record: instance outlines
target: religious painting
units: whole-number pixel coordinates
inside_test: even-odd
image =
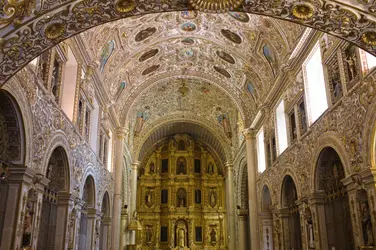
[[[186,45],[190,45],[194,44],[194,39],[190,38],[185,38],[181,41],[182,43],[182,44]]]
[[[163,189],[162,191],[161,189],[161,204],[167,204],[168,202],[168,191],[167,189]]]
[[[162,166],[161,173],[163,174],[164,173],[168,173],[168,159],[162,159]]]
[[[181,26],[181,29],[186,32],[190,32],[196,30],[196,25],[190,22],[185,22],[187,23],[183,23]]]
[[[254,99],[256,101],[258,97],[257,94],[256,90],[253,83],[250,81],[248,79],[246,85],[248,93],[252,94],[251,95]]]
[[[142,73],[143,76],[144,74],[144,76],[149,74],[157,70],[160,66],[161,65],[153,65],[145,69]]]
[[[201,190],[197,189],[196,191],[195,189],[195,203],[197,204],[201,204]]]
[[[197,17],[198,13],[196,10],[184,10],[186,11],[181,11],[181,17],[184,19],[195,19]]]
[[[113,40],[111,40],[102,48],[100,58],[100,72],[103,73],[104,68],[112,54],[114,50],[115,46],[115,41]]]
[[[179,188],[177,192],[177,207],[187,207],[186,198],[187,198],[187,194],[184,188]]]
[[[266,59],[271,67],[274,75],[275,75],[276,59],[275,55],[271,48],[267,45],[264,45],[263,48],[263,54]]]
[[[235,64],[235,60],[232,56],[227,53],[223,51],[216,51],[217,56],[223,60],[231,64]]]
[[[194,162],[194,169],[195,173],[200,174],[201,172],[201,160],[199,159],[195,159]]]
[[[195,241],[198,242],[202,242],[202,228],[201,226],[199,227],[196,226],[195,229]]]
[[[152,49],[146,52],[142,55],[141,56],[139,59],[140,62],[146,61],[148,59],[155,56],[159,51],[158,49]]]
[[[221,124],[226,135],[230,138],[232,137],[232,132],[230,124],[229,117],[227,113],[223,113],[217,116],[218,123],[219,122]]]
[[[177,175],[182,174],[187,174],[187,163],[185,158],[183,157],[179,157],[177,161],[176,171]]]
[[[230,41],[236,44],[241,44],[242,42],[242,41],[241,37],[237,34],[227,29],[222,29],[221,31],[222,35]]]
[[[231,78],[231,76],[229,72],[222,68],[217,66],[213,66],[214,70],[216,71],[227,78]]]
[[[149,27],[141,31],[135,36],[135,40],[136,42],[140,42],[148,38],[154,34],[157,30],[155,27]]]
[[[135,121],[134,131],[134,135],[136,136],[140,135],[139,134],[142,130],[144,123],[149,119],[150,113],[149,115],[150,109],[150,107],[148,106],[146,106],[144,111],[141,111],[137,112],[136,123]]]
[[[250,20],[248,15],[246,13],[240,12],[229,11],[228,14],[233,18],[238,21],[246,23]]]

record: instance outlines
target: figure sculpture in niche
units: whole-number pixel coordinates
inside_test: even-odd
[[[150,174],[154,174],[155,172],[155,165],[153,162],[151,163],[149,169],[150,167]]]
[[[216,193],[214,189],[212,189],[210,195],[210,204],[213,208],[216,204]]]
[[[183,229],[181,229],[179,230],[178,241],[178,246],[180,247],[184,247],[185,245],[185,233]]]
[[[213,228],[210,233],[210,242],[213,244],[217,243],[216,242],[216,232]]]
[[[185,207],[186,205],[186,193],[184,189],[179,189],[178,192],[178,206],[181,207]]]
[[[208,165],[208,171],[206,171],[210,174],[213,174],[214,172],[214,167],[212,163],[210,162]]]
[[[372,231],[372,223],[369,210],[369,207],[366,201],[361,203],[362,222],[362,228],[364,244],[368,246],[373,246],[374,244],[373,234]]]
[[[32,210],[32,204],[30,200],[26,205],[25,212],[23,228],[23,235],[22,242],[22,246],[26,246],[24,247],[30,246],[31,242],[32,224],[32,215],[34,214]]]

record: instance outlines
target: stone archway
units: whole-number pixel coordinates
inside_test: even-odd
[[[325,243],[330,250],[331,248],[347,250],[354,249],[354,244],[351,220],[348,218],[351,218],[348,195],[345,187],[342,183],[341,180],[345,178],[345,172],[344,167],[338,154],[332,147],[326,147],[321,152],[317,161],[315,177],[317,191],[324,191],[324,208],[325,214],[317,215],[325,219],[325,227],[323,231],[326,232],[327,243],[323,242],[323,246]]]
[[[81,212],[80,222],[79,229],[79,234],[78,249],[83,250],[91,250],[94,246],[94,239],[95,217],[96,212],[95,207],[95,185],[94,178],[90,175],[86,178],[82,193],[82,200],[84,203]]]
[[[4,8],[11,9],[15,11],[3,12],[1,16],[2,20],[0,24],[0,37],[2,37],[0,44],[3,54],[0,63],[0,85],[26,64],[45,50],[66,39],[85,30],[104,23],[127,17],[151,13],[186,10],[194,9],[189,1],[182,1],[160,2],[156,1],[138,2],[131,0],[120,0],[111,2],[103,1],[76,1],[62,2],[41,2],[34,5],[27,1],[20,3],[12,3],[8,0],[4,4]],[[349,41],[375,54],[376,33],[375,29],[376,25],[372,14],[376,7],[371,3],[354,3],[349,0],[339,2],[332,0],[325,1],[320,0],[313,3],[297,1],[279,1],[272,4],[268,1],[254,0],[245,3],[235,10],[250,13],[263,15],[286,20],[318,29]]]
[[[105,250],[109,249],[109,245],[110,239],[109,240],[110,235],[111,219],[110,210],[111,212],[110,199],[108,193],[109,192],[105,192],[102,201],[101,213],[102,217],[100,229],[99,249],[101,250]]]
[[[288,249],[301,250],[303,249],[302,243],[302,239],[300,219],[300,214],[297,203],[298,197],[297,191],[295,183],[293,179],[290,175],[284,177],[282,188],[282,205],[283,209],[281,217],[282,217],[283,228],[284,240],[283,245],[284,243],[284,249]]]
[[[239,248],[242,250],[246,250],[250,249],[250,242],[248,238],[250,234],[250,227],[249,222],[250,224],[249,213],[249,206],[248,201],[249,203],[248,192],[248,175],[247,164],[245,163],[242,168],[243,168],[242,174],[243,175],[239,176],[239,181],[240,191],[238,195],[240,196],[240,204],[239,202],[237,207],[238,221],[238,234]]]
[[[44,249],[48,250],[53,249],[64,249],[65,241],[65,231],[67,226],[68,214],[68,203],[64,201],[64,197],[69,191],[69,170],[68,159],[65,151],[61,146],[56,147],[51,155],[48,163],[46,176],[50,183],[45,188],[43,196],[43,201],[41,214],[40,229],[38,241],[38,249]]]
[[[269,250],[273,249],[273,232],[272,228],[273,224],[272,205],[272,201],[270,191],[268,186],[264,185],[262,190],[261,199],[261,207],[260,220],[262,232],[262,241],[263,249],[265,250]]]

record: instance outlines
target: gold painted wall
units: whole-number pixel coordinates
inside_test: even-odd
[[[225,184],[222,169],[202,144],[194,141],[189,135],[178,134],[160,146],[142,162],[141,173],[138,182],[137,210],[142,229],[138,243],[142,245],[142,249],[176,249],[226,249],[225,195]]]

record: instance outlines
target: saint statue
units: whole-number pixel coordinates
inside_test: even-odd
[[[230,138],[232,137],[232,133],[230,124],[228,114],[223,113],[218,116],[217,117],[218,122],[221,124],[226,135]]]
[[[374,245],[374,242],[372,230],[372,224],[369,209],[368,205],[366,202],[362,202],[364,203],[361,203],[362,221],[362,227],[364,244],[368,246],[373,245]]]
[[[181,229],[179,230],[178,239],[178,246],[180,247],[184,247],[185,245],[185,234],[183,229]]]
[[[214,229],[212,229],[210,233],[210,242],[212,243],[216,243],[216,233]]]
[[[32,224],[32,215],[34,214],[32,210],[32,204],[29,200],[26,205],[25,212],[23,228],[23,232],[22,245],[24,247],[30,246],[31,242]]]
[[[212,163],[209,163],[208,168],[208,172],[209,174],[213,174],[214,172],[214,167]]]
[[[356,54],[352,55],[347,55],[349,56],[345,59],[344,59],[348,65],[348,68],[350,72],[350,80],[354,79],[356,76]]]
[[[150,173],[153,174],[155,173],[155,167],[154,163],[151,163],[150,166]]]
[[[210,196],[210,204],[213,208],[216,204],[216,194],[214,190],[212,190]]]

